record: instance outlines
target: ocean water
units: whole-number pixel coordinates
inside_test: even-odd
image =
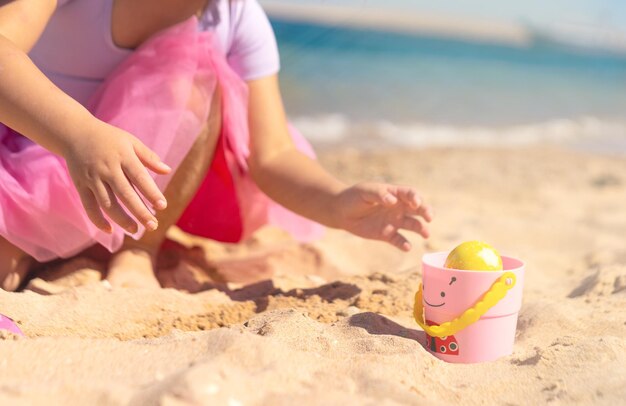
[[[379,140],[399,145],[470,143],[492,144],[497,143],[521,144],[540,141],[569,142],[586,147],[593,145],[599,150],[626,150],[626,55],[562,45],[538,35],[530,45],[522,47],[482,43],[442,38],[292,21],[273,18],[272,23],[278,40],[282,63],[281,83],[288,113],[308,137],[320,143],[347,141],[376,145]]]

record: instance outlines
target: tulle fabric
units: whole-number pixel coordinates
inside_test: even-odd
[[[140,139],[173,168],[178,168],[209,117],[211,101],[216,88],[220,87],[222,118],[222,131],[211,167],[193,199],[178,222],[180,228],[192,234],[226,242],[237,242],[247,237],[263,225],[270,224],[286,229],[297,239],[307,241],[321,236],[322,227],[291,212],[273,202],[258,189],[249,176],[246,160],[249,154],[249,134],[247,124],[247,86],[230,68],[213,32],[198,31],[196,18],[192,18],[151,38],[118,67],[107,79],[90,103],[90,109],[99,118],[131,133]],[[92,224],[85,213],[67,170],[64,160],[0,124],[0,235],[41,261],[71,256],[98,242],[111,251],[119,250],[126,231],[114,224],[113,234],[103,233]],[[291,134],[298,148],[307,155],[315,157],[311,147],[295,129],[291,128]],[[161,190],[165,190],[172,176],[152,176]],[[140,238],[145,230],[141,228],[133,237]]]
[[[14,321],[6,316],[0,314],[0,331],[4,330],[17,335],[22,336],[24,335],[17,325],[16,325]]]

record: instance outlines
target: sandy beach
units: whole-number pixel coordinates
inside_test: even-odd
[[[239,246],[222,245],[171,231],[172,240],[160,259],[159,277],[166,290],[113,289],[100,282],[102,265],[88,260],[73,264],[77,272],[51,267],[19,294],[0,291],[0,312],[16,320],[27,337],[0,333],[0,405],[325,405],[344,404],[385,405],[413,404],[456,405],[621,404],[626,397],[626,160],[622,157],[599,156],[553,147],[534,146],[519,148],[439,148],[366,152],[344,148],[320,153],[322,164],[345,181],[381,180],[417,186],[436,211],[431,240],[423,241],[413,236],[414,251],[404,254],[381,243],[361,240],[333,229],[319,242],[300,245],[278,230],[267,229]],[[464,240],[486,240],[505,254],[525,260],[527,270],[514,354],[491,363],[468,365],[446,364],[423,349],[424,334],[411,317],[413,296],[421,279],[420,258],[425,252],[446,251]]]

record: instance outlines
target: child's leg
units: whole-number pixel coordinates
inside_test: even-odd
[[[23,251],[0,236],[0,288],[9,291],[14,291],[19,287],[26,276],[33,261],[31,257]]]
[[[204,178],[211,163],[221,129],[221,112],[219,100],[219,92],[215,91],[213,98],[209,120],[191,150],[175,173],[164,193],[169,206],[164,210],[157,213],[159,228],[153,232],[146,232],[140,240],[135,240],[127,237],[122,248],[112,256],[109,266],[107,280],[115,286],[150,287],[160,287],[154,275],[154,265],[157,253],[165,237],[167,229],[176,223],[193,197]]]

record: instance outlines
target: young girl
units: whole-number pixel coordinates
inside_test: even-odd
[[[159,286],[153,274],[154,260],[168,227],[175,224],[193,234],[224,241],[239,241],[264,224],[278,225],[304,241],[317,235],[316,223],[346,230],[361,237],[383,240],[407,252],[412,247],[399,231],[403,229],[429,237],[425,222],[431,222],[432,213],[413,188],[374,183],[347,186],[323,170],[300,135],[287,125],[278,84],[279,58],[271,27],[257,0],[0,0],[0,123],[0,188],[0,286],[6,290],[18,289],[34,262],[70,257],[99,244],[112,252],[107,277],[113,285]]]

